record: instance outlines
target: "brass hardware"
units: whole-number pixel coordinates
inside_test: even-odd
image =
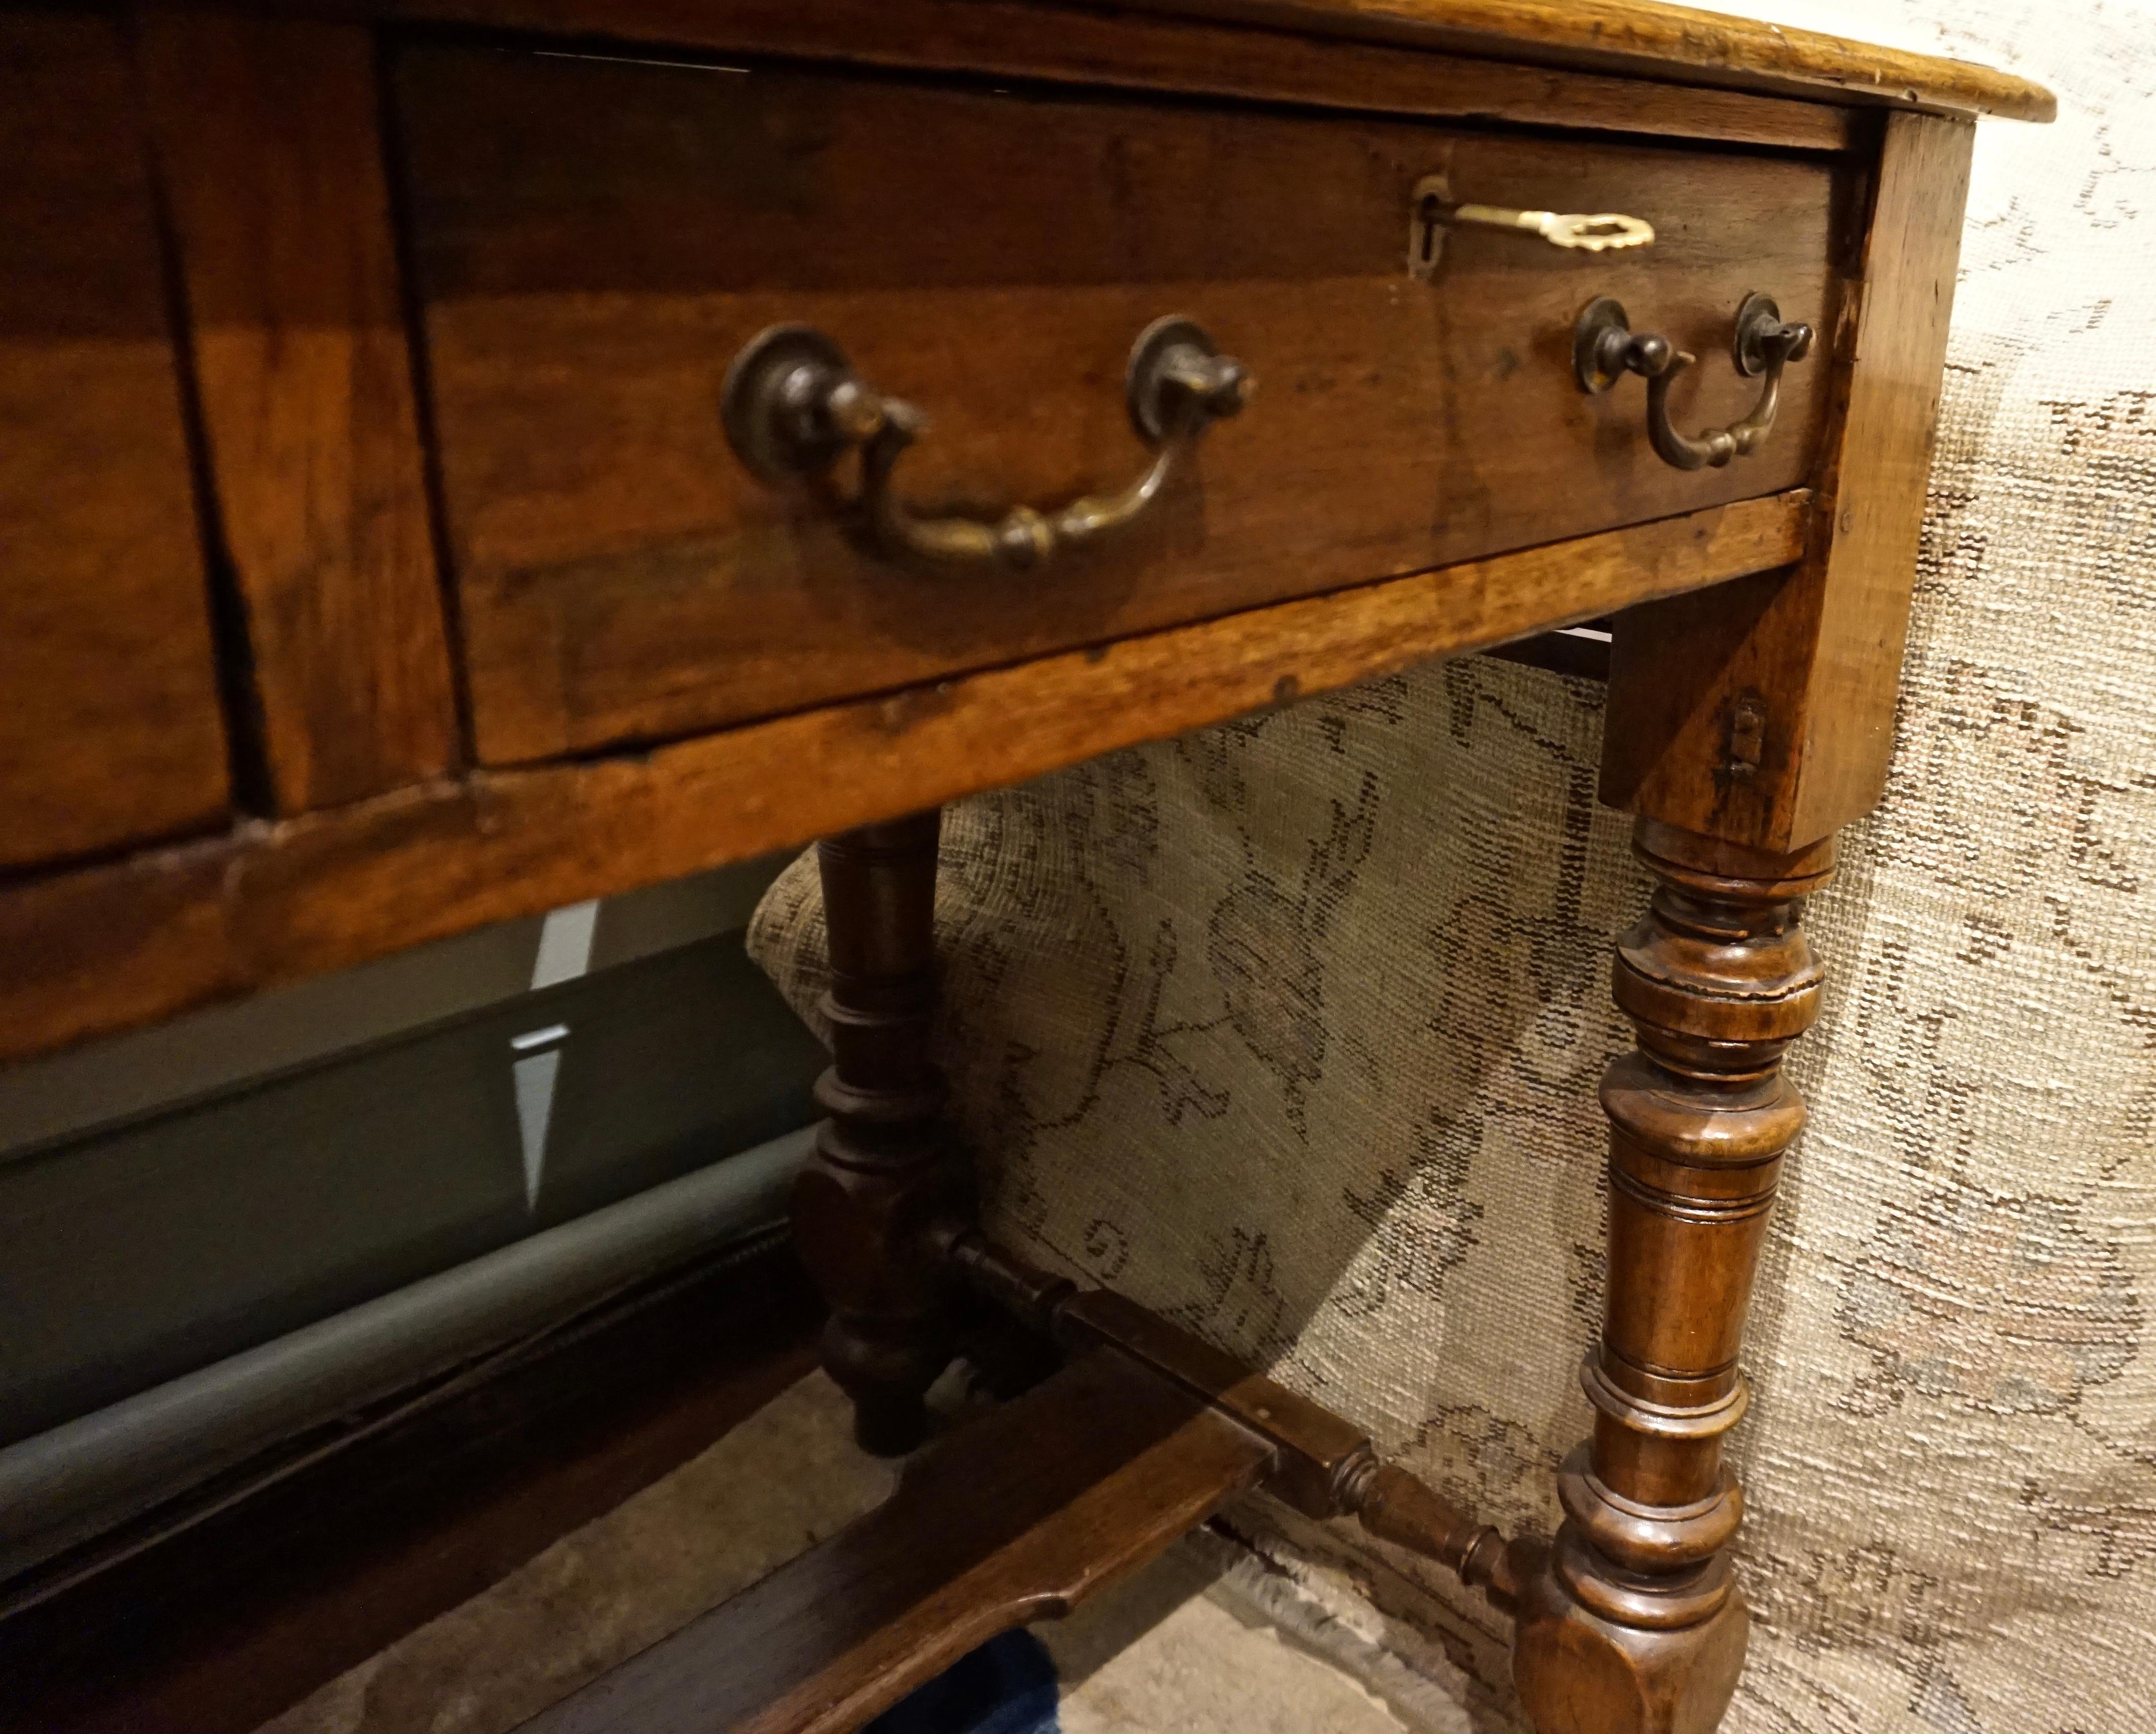
[[[1445,230],[1456,225],[1489,227],[1532,234],[1563,249],[1595,252],[1650,245],[1656,237],[1652,225],[1642,218],[1616,213],[1564,213],[1453,202],[1448,175],[1439,173],[1424,177],[1413,189],[1409,255],[1409,274],[1420,281],[1432,279],[1442,258]]]
[[[1020,505],[992,524],[960,516],[918,517],[892,487],[894,467],[928,423],[911,404],[879,393],[856,376],[839,346],[819,331],[798,325],[770,328],[750,341],[730,366],[721,392],[722,422],[735,452],[754,474],[773,481],[821,475],[852,448],[860,453],[860,489],[856,505],[873,540],[882,550],[937,563],[1031,568],[1060,549],[1090,543],[1131,523],[1165,490],[1213,420],[1240,412],[1253,386],[1241,362],[1220,354],[1204,330],[1186,318],[1168,316],[1149,326],[1134,345],[1126,373],[1126,401],[1134,428],[1157,455],[1146,472],[1117,494],[1081,498],[1048,512]]]
[[[1597,252],[1652,244],[1656,234],[1651,225],[1643,219],[1618,213],[1560,213],[1550,211],[1520,210],[1468,203],[1452,208],[1445,216],[1447,222],[1527,231],[1562,248]]]
[[[1763,758],[1767,719],[1764,700],[1758,692],[1747,690],[1738,695],[1732,705],[1727,726],[1725,774],[1732,780],[1748,778],[1757,773]]]
[[[1667,401],[1671,383],[1697,359],[1656,333],[1633,334],[1622,305],[1605,295],[1588,303],[1574,328],[1574,367],[1581,387],[1590,393],[1607,392],[1630,372],[1648,380],[1647,428],[1653,449],[1664,461],[1682,470],[1726,466],[1734,457],[1751,455],[1771,431],[1777,412],[1784,366],[1805,359],[1814,338],[1813,327],[1803,323],[1784,324],[1774,300],[1755,291],[1739,305],[1732,345],[1732,359],[1740,374],[1766,377],[1759,398],[1748,415],[1727,429],[1708,429],[1696,438],[1679,434],[1670,421]]]

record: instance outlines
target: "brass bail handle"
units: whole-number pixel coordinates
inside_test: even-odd
[[[1731,352],[1740,374],[1764,379],[1760,397],[1748,416],[1725,429],[1709,429],[1696,437],[1683,435],[1671,423],[1667,403],[1671,383],[1697,359],[1656,333],[1633,334],[1625,309],[1611,297],[1598,297],[1584,310],[1575,326],[1575,372],[1584,390],[1597,393],[1610,390],[1626,373],[1636,373],[1648,381],[1647,423],[1650,444],[1662,460],[1681,470],[1725,466],[1735,457],[1748,456],[1763,443],[1775,422],[1784,367],[1805,359],[1815,336],[1810,325],[1783,322],[1777,304],[1763,293],[1747,295],[1738,313]]]
[[[733,450],[754,474],[773,481],[819,475],[851,449],[860,452],[860,510],[871,536],[884,551],[939,564],[1030,569],[1062,549],[1096,541],[1137,520],[1168,486],[1213,421],[1240,412],[1253,387],[1241,362],[1220,352],[1203,329],[1185,317],[1155,321],[1137,340],[1127,369],[1126,400],[1135,429],[1156,454],[1142,475],[1112,495],[1082,497],[1050,510],[1019,505],[993,523],[961,516],[917,516],[893,486],[897,462],[927,426],[922,412],[865,383],[834,341],[811,327],[788,325],[768,329],[745,345],[729,367],[721,393],[722,420]]]

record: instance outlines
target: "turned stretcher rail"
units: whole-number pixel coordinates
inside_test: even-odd
[[[1306,1516],[1322,1519],[1352,1515],[1374,1536],[1444,1564],[1502,1608],[1509,1610],[1536,1543],[1508,1544],[1498,1531],[1461,1511],[1404,1469],[1382,1463],[1368,1435],[1330,1410],[1250,1369],[1243,1363],[1111,1290],[1088,1290],[1034,1269],[963,1224],[947,1224],[929,1236],[973,1289],[1023,1321],[1051,1335],[1069,1353],[1111,1348],[1195,1395],[1265,1440],[1276,1454],[1263,1485]]]

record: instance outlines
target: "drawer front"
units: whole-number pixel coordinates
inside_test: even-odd
[[[227,772],[203,575],[144,146],[116,28],[95,17],[24,13],[0,16],[0,866],[18,866],[208,823],[227,808]]]
[[[1572,368],[1574,320],[1599,295],[1701,358],[1670,397],[1686,430],[1738,421],[1759,394],[1729,359],[1735,313],[1748,291],[1771,293],[1785,317],[1828,327],[1837,172],[1830,159],[1623,146],[1339,117],[947,89],[757,69],[683,69],[428,47],[406,54],[397,74],[446,496],[481,757],[496,762],[687,731],[1791,487],[1807,479],[1827,410],[1824,356],[1789,370],[1779,422],[1758,452],[1726,468],[1677,471],[1650,450],[1641,382],[1589,397]],[[914,509],[989,515],[1121,486],[1144,466],[1122,392],[1136,335],[1170,313],[1195,318],[1255,379],[1249,408],[1204,434],[1194,465],[1114,543],[1061,554],[1030,572],[913,566],[866,547],[812,490],[757,480],[728,449],[719,408],[728,362],[764,326],[804,322],[841,345],[865,380],[926,410],[932,425],[898,464],[896,489]],[[1519,233],[1456,228],[1430,281],[1407,270],[1414,188],[1441,170],[1460,200],[1644,217],[1659,233],[1652,248],[1589,254]]]

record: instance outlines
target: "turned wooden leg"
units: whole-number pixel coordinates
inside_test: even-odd
[[[1784,1049],[1815,1018],[1822,972],[1796,923],[1801,902],[1832,870],[1831,839],[1789,855],[1764,853],[1644,821],[1635,849],[1660,880],[1647,917],[1620,941],[1614,993],[1637,1029],[1638,1049],[1612,1065],[1600,1093],[1610,1124],[1609,1265],[1603,1337],[1582,1371],[1596,1414],[1593,1439],[1573,1451],[1559,1474],[1565,1521],[1520,1606],[1514,1671],[1522,1700],[1541,1734],[1706,1734],[1720,1722],[1743,1665],[1748,1616],[1731,1572],[1727,1547],[1742,1517],[1742,1491],[1722,1460],[1722,1437],[1743,1415],[1748,1389],[1736,1364],[1755,1264],[1784,1152],[1804,1123],[1804,1106],[1780,1070]]]
[[[951,1152],[941,1117],[945,1085],[927,1055],[937,989],[932,921],[940,812],[933,811],[845,833],[819,844],[832,974],[823,1008],[833,1030],[834,1063],[818,1081],[816,1099],[829,1116],[793,1194],[794,1229],[803,1260],[833,1309],[823,1342],[824,1367],[855,1401],[856,1438],[879,1455],[904,1453],[920,1442],[925,1426],[922,1396],[952,1355],[947,1281],[924,1239],[929,1224],[965,1209],[963,1176]]]

